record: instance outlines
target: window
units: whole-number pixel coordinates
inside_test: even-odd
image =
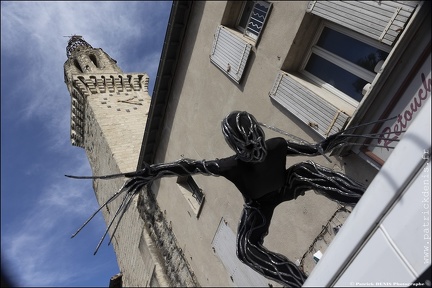
[[[263,29],[272,4],[265,1],[228,1],[221,21],[221,25],[218,26],[213,37],[213,43],[210,56],[210,61],[236,83],[240,84],[247,62],[253,46],[256,46]]]
[[[242,10],[239,16],[236,27],[245,35],[253,39],[253,40],[257,40],[262,30],[270,8],[270,3],[263,1],[246,1],[243,5]]]
[[[192,209],[196,216],[198,218],[200,214],[203,203],[204,203],[205,197],[202,191],[191,176],[182,176],[177,178],[177,183],[183,195]]]
[[[95,67],[100,68],[99,65],[97,58],[94,54],[90,54],[89,57],[90,59],[93,63]]]
[[[384,61],[387,57],[390,51],[390,47],[346,29],[330,24],[324,24],[320,29],[308,56],[303,66],[303,73],[310,78],[336,94],[341,96],[351,103],[356,104],[361,101],[363,95],[362,91],[365,85],[372,82]]]
[[[252,48],[252,45],[237,35],[230,29],[220,25],[217,29],[214,38],[212,50],[210,56],[210,61],[237,83],[240,83],[244,71]]]
[[[359,33],[367,37],[391,46],[395,43],[411,16],[414,12],[420,1],[309,1],[308,5],[307,12],[318,16],[331,22]]]
[[[79,72],[83,73],[83,71],[81,67],[81,66],[76,58],[73,60],[74,65],[79,71]]]

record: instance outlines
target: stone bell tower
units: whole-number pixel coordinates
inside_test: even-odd
[[[70,137],[72,145],[85,149],[94,176],[136,171],[151,99],[148,93],[148,76],[144,73],[123,73],[116,61],[100,48],[94,48],[80,36],[75,35],[70,38],[66,49],[67,59],[64,65],[65,82],[71,97],[71,120]],[[112,240],[121,276],[117,275],[110,280],[116,281],[120,278],[123,287],[174,287],[199,286],[197,281],[170,228],[151,193],[146,190],[134,197],[123,216]],[[123,184],[125,179],[118,178],[109,180],[93,179],[93,188],[99,205],[105,203]],[[109,225],[122,201],[122,195],[101,210],[105,221]],[[110,228],[110,235],[116,223]],[[99,239],[95,239],[95,247]]]
[[[71,97],[71,139],[72,145],[84,148],[87,154],[94,173],[98,171],[97,164],[99,162],[97,150],[100,145],[99,140],[102,136],[111,150],[112,155],[118,164],[120,170],[134,171],[136,168],[151,97],[148,93],[148,76],[144,73],[123,73],[116,61],[100,48],[94,48],[81,37],[75,35],[70,38],[66,50],[68,58],[64,65],[65,81]],[[94,135],[97,131],[100,135]]]
[[[66,50],[67,59],[64,65],[64,74],[65,82],[71,98],[71,120],[70,137],[72,145],[85,149],[92,171],[93,175],[106,175],[132,171],[136,171],[151,98],[148,93],[148,76],[144,73],[124,73],[118,66],[116,61],[100,48],[94,48],[80,36],[75,35],[70,38]],[[119,267],[123,275],[123,285],[132,286],[144,286],[150,277],[154,265],[146,260],[139,251],[145,249],[142,238],[144,224],[137,209],[137,199],[133,200],[128,210],[124,215],[112,241],[116,254]],[[120,188],[123,183],[123,178],[108,180],[93,180],[93,186],[96,198],[101,205]],[[102,213],[107,224],[112,220],[121,202],[121,196],[104,208]],[[99,239],[95,239],[95,247]]]

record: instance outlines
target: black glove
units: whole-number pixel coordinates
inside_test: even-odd
[[[341,131],[341,132],[336,133],[329,136],[325,139],[319,143],[317,144],[317,148],[320,153],[324,155],[325,154],[330,152],[347,141],[347,139],[351,136],[346,136],[342,133],[345,131]]]

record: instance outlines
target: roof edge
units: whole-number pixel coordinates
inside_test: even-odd
[[[164,41],[153,93],[144,134],[137,166],[137,170],[141,170],[144,166],[144,162],[151,164],[153,163],[159,142],[161,137],[162,129],[165,119],[165,114],[171,95],[171,85],[174,78],[185,36],[193,3],[193,1],[173,1]],[[168,60],[168,55],[172,56]]]

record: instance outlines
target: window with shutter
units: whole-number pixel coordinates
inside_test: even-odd
[[[266,1],[228,1],[220,24],[217,28],[214,37],[210,58],[211,62],[215,65],[235,82],[239,84],[241,80],[248,58],[253,46],[255,46],[262,33],[272,5]]]
[[[410,17],[420,1],[309,1],[307,11],[329,21],[350,29],[371,38],[379,41],[388,45],[393,45],[399,35],[404,28]]]
[[[269,94],[270,97],[311,128],[324,138],[343,129],[349,120],[349,115],[339,109],[297,81],[287,73],[280,71]]]
[[[251,49],[252,45],[234,34],[230,29],[220,25],[217,29],[214,36],[214,40],[210,57],[210,61],[237,83],[240,83]]]
[[[266,20],[270,7],[270,3],[263,1],[245,1],[242,11],[239,16],[237,24],[237,28],[243,33],[254,40],[258,39],[260,35]]]
[[[377,73],[389,54],[391,48],[388,46],[338,26],[326,22],[318,31],[316,39],[310,50],[309,56],[305,60],[302,71],[306,76],[324,87],[346,99],[346,100],[354,105],[361,101],[363,94],[363,89],[368,83],[372,83]]]
[[[381,67],[391,51],[391,47],[376,40],[336,24],[323,20],[317,26],[315,35],[311,40],[310,48],[303,55],[303,63],[297,66],[293,73],[279,72],[269,96],[323,137],[330,135],[344,129],[352,114],[367,91],[368,87],[374,80]]]
[[[199,218],[205,198],[205,196],[195,181],[192,176],[182,176],[177,178],[177,184],[186,200],[190,206],[192,210],[196,216],[196,218]]]

